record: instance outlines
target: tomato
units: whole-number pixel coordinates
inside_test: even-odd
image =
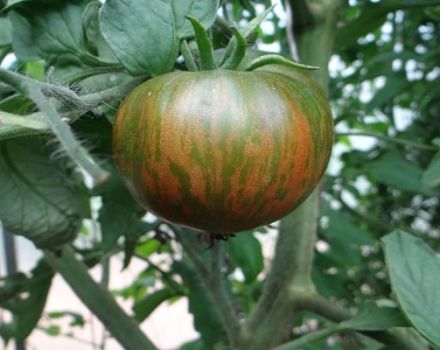
[[[182,71],[165,74],[147,81],[136,88],[123,103],[118,111],[114,129],[113,147],[117,165],[131,192],[140,204],[152,213],[167,221],[214,234],[228,234],[249,229],[275,221],[296,208],[313,190],[322,176],[328,163],[333,141],[333,126],[331,112],[324,94],[314,82],[301,72],[283,67],[267,66],[251,72],[223,70],[188,72]]]

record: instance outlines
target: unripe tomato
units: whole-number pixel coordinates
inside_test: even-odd
[[[214,234],[226,234],[249,229],[275,221],[293,210],[312,192],[323,174],[328,162],[333,142],[333,128],[331,112],[324,94],[314,82],[301,72],[283,67],[279,69],[268,66],[251,72],[220,70],[192,72],[174,72],[159,76],[145,82],[135,89],[120,107],[115,124],[113,146],[117,165],[131,192],[141,205],[164,220]]]

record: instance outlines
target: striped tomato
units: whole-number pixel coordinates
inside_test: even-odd
[[[333,137],[333,126],[330,108],[324,94],[312,80],[297,70],[267,66],[250,72],[223,70],[215,70],[192,72],[174,72],[159,76],[147,81],[135,89],[120,107],[115,124],[113,146],[117,164],[132,194],[149,211],[167,221],[215,234],[225,234],[250,229],[277,220],[297,207],[314,189],[324,172],[331,152]]]

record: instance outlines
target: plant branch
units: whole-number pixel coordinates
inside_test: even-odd
[[[121,85],[102,91],[81,96],[75,99],[75,103],[69,102],[69,107],[65,106],[61,108],[61,113],[62,119],[71,123],[75,121],[82,115],[108,102],[118,101],[123,98],[135,87],[145,80],[145,77],[133,79]],[[28,123],[22,120],[15,120],[9,118],[7,122],[1,123],[6,118],[3,118],[5,112],[0,111],[0,140],[15,137],[47,133],[52,131],[43,113],[36,113],[26,116],[15,116],[18,118],[36,118],[38,121],[33,120]],[[61,89],[56,95],[63,96],[65,88],[55,85],[48,84],[52,92]],[[43,121],[47,126],[43,130]]]
[[[371,132],[339,132],[335,134],[338,136],[357,136],[370,137],[382,140],[387,142],[391,142],[408,146],[422,149],[427,150],[437,151],[439,149],[438,148],[434,146],[421,144],[413,141],[399,138],[391,137],[379,133]]]
[[[200,255],[194,247],[193,242],[188,232],[182,232],[180,228],[172,226],[178,240],[192,262],[199,278],[207,293],[212,302],[212,305],[220,319],[228,337],[228,341],[232,347],[236,345],[240,327],[238,320],[234,311],[228,294],[224,285],[223,275],[221,274],[220,267],[222,264],[222,254],[219,242],[213,248],[211,269],[207,269],[205,263]]]
[[[150,340],[141,331],[135,321],[126,314],[116,302],[114,298],[109,291],[93,280],[89,274],[85,265],[76,258],[71,247],[65,247],[59,256],[49,251],[44,252],[47,260],[54,269],[59,272],[75,293],[80,299],[98,318],[123,347],[128,350],[137,350],[139,349],[152,350],[156,349]]]
[[[37,106],[44,115],[53,132],[57,137],[72,160],[90,174],[96,183],[103,182],[110,174],[102,169],[90,156],[84,147],[82,147],[73,134],[70,128],[61,118],[59,114],[42,93],[44,86],[35,84],[33,80],[22,76],[13,72],[0,68],[0,79],[13,87],[19,92],[25,96],[29,97]],[[70,95],[77,95],[72,91],[67,89]]]

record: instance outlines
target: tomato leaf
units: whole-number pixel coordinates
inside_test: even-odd
[[[0,334],[6,342],[9,338],[16,338],[20,340],[25,340],[36,326],[42,314],[50,287],[53,275],[53,271],[45,261],[41,260],[37,266],[32,270],[31,277],[23,279],[22,277],[17,281],[20,294],[15,299],[10,299],[6,302],[0,304],[3,308],[12,312],[13,320],[9,323],[2,323],[0,326]]]
[[[403,231],[397,230],[382,238],[387,266],[392,287],[402,310],[413,326],[423,335],[436,345],[440,347],[440,334],[438,331],[440,327],[440,323],[438,315],[440,315],[440,300],[438,297],[438,291],[440,288],[440,258],[424,241],[409,234]]]
[[[261,245],[259,241],[254,237],[252,231],[248,231],[239,234],[235,237],[228,240],[226,244],[227,250],[235,264],[239,266],[245,277],[246,283],[251,283],[256,280],[258,274],[262,271],[264,266]]]
[[[20,60],[35,60],[40,58],[57,59],[61,56],[70,58],[79,57],[86,52],[86,48],[84,34],[81,21],[80,19],[84,8],[84,2],[45,3],[41,2],[35,3],[34,1],[15,6],[9,14],[12,26],[14,29],[12,33],[12,42],[15,53]]]
[[[146,230],[148,225],[141,220],[145,212],[133,199],[122,182],[115,169],[112,169],[112,175],[110,179],[96,189],[96,194],[100,195],[102,199],[102,206],[99,212],[99,216],[98,220],[101,226],[102,238],[102,247],[105,252],[111,252],[118,244],[119,237],[125,237],[125,241],[130,240],[136,240]]]
[[[194,315],[194,326],[197,331],[200,332],[203,342],[208,348],[212,349],[216,343],[225,338],[225,334],[220,331],[222,328],[220,320],[214,310],[206,305],[211,305],[211,302],[193,271],[187,264],[181,261],[173,263],[173,269],[180,274],[184,282],[188,287],[188,293],[189,311]]]
[[[422,185],[424,189],[431,189],[440,186],[440,150],[433,158],[427,169],[424,172],[422,176]]]
[[[116,0],[107,0],[102,8],[100,18],[101,28],[104,38],[109,44],[117,58],[131,74],[136,75],[148,74],[153,76],[168,72],[172,69],[177,55],[178,43],[173,15],[170,2],[161,0],[151,0],[147,1],[137,0],[120,1]]]
[[[199,20],[205,29],[208,29],[213,23],[216,17],[217,10],[219,6],[219,0],[171,0],[171,2],[178,38],[185,38],[195,35],[193,29],[190,23],[185,16],[189,15]]]
[[[79,193],[66,179],[69,175],[66,169],[50,158],[50,150],[44,145],[44,139],[34,138],[16,139],[5,141],[0,144],[0,219],[5,227],[12,233],[22,235],[34,242],[38,247],[54,247],[73,239],[81,222]]]
[[[136,321],[140,323],[146,319],[161,303],[177,295],[176,291],[170,288],[165,288],[160,290],[159,290],[145,296],[145,297],[138,301],[133,305],[133,309],[135,316]]]
[[[0,17],[0,46],[2,46],[10,44],[12,39],[12,29],[10,21],[8,17]]]
[[[363,331],[373,331],[386,330],[395,327],[409,327],[410,325],[403,315],[399,308],[390,306],[380,306],[375,302],[366,302],[357,315],[350,319],[341,323],[340,326],[345,329],[351,329]]]

